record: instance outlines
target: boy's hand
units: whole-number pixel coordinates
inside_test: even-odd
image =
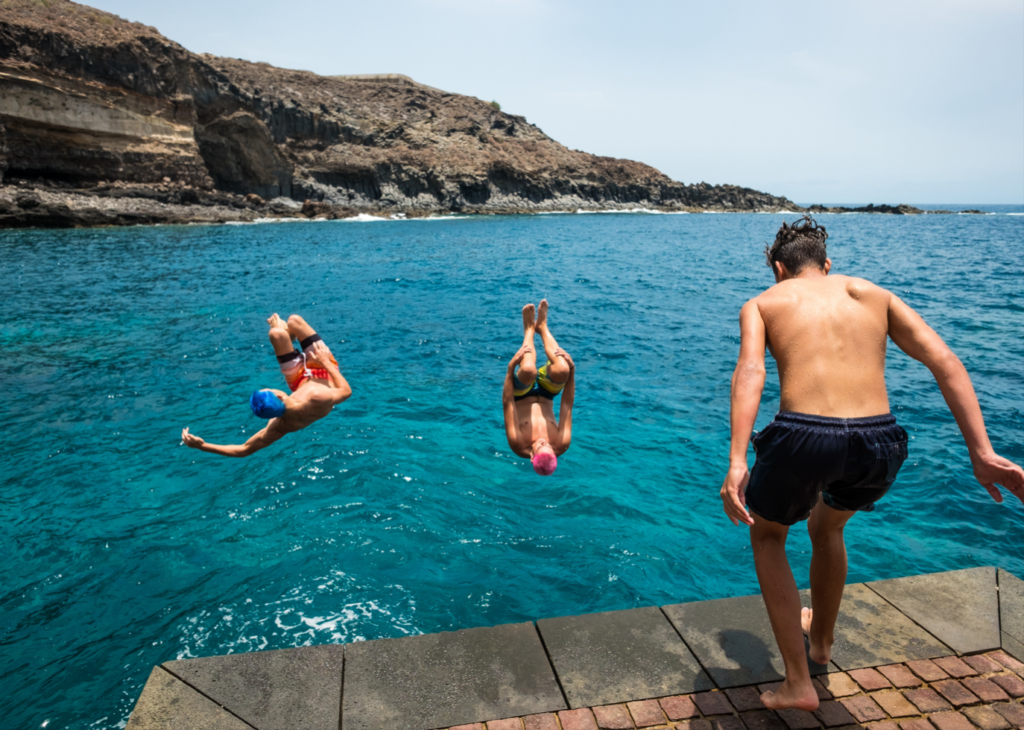
[[[518,350],[509,363],[509,369],[512,369],[522,361],[526,354],[534,352],[533,346],[525,345]]]
[[[323,365],[325,368],[333,365],[331,360],[332,356],[332,353],[328,346],[321,340],[317,340],[310,348],[310,355]]]
[[[989,456],[972,459],[973,470],[975,478],[981,483],[997,503],[1003,502],[1003,497],[997,485],[1001,486],[1016,496],[1024,503],[1024,469],[1012,462],[992,452]]]
[[[745,508],[745,488],[749,480],[750,475],[747,466],[743,465],[730,468],[722,485],[720,495],[723,501],[724,511],[735,526],[742,522],[751,526],[755,523]]]
[[[182,430],[182,441],[187,447],[199,449],[205,442],[202,438],[189,433],[189,429],[187,427]]]
[[[576,368],[574,362],[569,354],[563,349],[559,348],[555,353],[556,358],[560,357],[564,359],[570,368],[570,371],[572,371]]]

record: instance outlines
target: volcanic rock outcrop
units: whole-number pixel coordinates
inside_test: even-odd
[[[419,214],[447,211],[494,213],[637,208],[727,211],[802,210],[789,200],[737,186],[677,183],[647,164],[571,151],[525,120],[478,99],[433,89],[399,75],[372,77],[326,77],[249,62],[192,53],[148,27],[68,0],[1,0],[0,9],[0,225],[88,225],[169,221],[247,220],[268,215],[315,215],[333,217],[364,212]]]

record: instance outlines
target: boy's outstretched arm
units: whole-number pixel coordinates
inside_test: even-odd
[[[559,419],[559,428],[561,448],[561,453],[568,449],[571,443],[572,431],[572,411],[574,403],[575,387],[575,365],[570,355],[561,348],[555,354],[565,359],[570,368],[569,377],[562,392]]]
[[[207,443],[200,437],[190,434],[188,428],[182,429],[182,441],[186,446],[206,452],[231,457],[244,457],[266,447],[280,439],[285,434],[277,429],[272,429],[268,425],[249,438],[243,445],[219,445]]]
[[[745,508],[745,489],[750,477],[747,462],[747,450],[751,433],[755,422],[766,377],[764,358],[766,343],[766,330],[756,302],[751,300],[744,305],[740,313],[741,340],[739,358],[732,378],[731,393],[731,430],[730,467],[721,488],[721,495],[725,512],[735,525],[743,522],[748,525],[753,525],[753,520]]]
[[[526,354],[533,349],[527,346],[522,346],[509,362],[503,386],[502,399],[504,422],[508,444],[514,453],[523,457],[524,453],[519,443],[519,438],[514,397],[514,375],[516,366],[521,362]]]
[[[1024,502],[1024,469],[994,452],[988,437],[980,407],[969,375],[959,359],[932,328],[909,306],[891,292],[888,316],[889,335],[895,344],[909,356],[923,363],[931,372],[965,439],[976,479],[983,485],[996,502],[1002,502],[1003,496],[996,485],[1001,485]]]

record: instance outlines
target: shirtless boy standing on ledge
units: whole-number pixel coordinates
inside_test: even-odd
[[[551,475],[557,467],[557,457],[569,448],[571,441],[571,422],[575,385],[573,360],[556,342],[548,327],[548,301],[542,300],[536,311],[533,304],[527,304],[522,310],[524,334],[523,344],[509,363],[502,393],[503,410],[507,440],[513,452],[520,456],[530,458],[535,471],[542,476]],[[540,334],[548,361],[543,367],[537,369],[534,342],[534,334]],[[553,407],[554,399],[561,393],[560,419],[556,422]]]
[[[887,338],[931,371],[966,441],[975,476],[997,503],[1002,501],[999,484],[1024,501],[1024,469],[993,452],[971,381],[961,362],[922,318],[896,296],[864,279],[828,274],[832,263],[826,256],[826,231],[807,216],[792,226],[784,224],[766,255],[777,284],[745,304],[740,313],[741,343],[737,366],[732,379],[730,468],[720,491],[725,510],[734,524],[748,524],[761,592],[785,666],[786,679],[775,692],[765,692],[760,699],[769,708],[817,709],[818,699],[810,677],[802,633],[808,634],[810,659],[821,664],[828,664],[847,571],[843,526],[858,511],[869,511],[890,487],[907,456],[907,434],[890,413],[884,374]],[[797,587],[786,557],[785,544],[789,526],[806,519],[813,549],[810,571],[812,609],[802,609]],[[747,451],[765,380],[765,346],[776,360],[780,383],[780,412],[753,440],[757,461],[748,473]]]
[[[258,390],[251,395],[250,405],[254,414],[269,421],[266,426],[241,445],[220,445],[208,443],[185,428],[182,433],[182,442],[188,447],[211,453],[233,457],[245,457],[272,444],[287,434],[300,430],[329,414],[334,407],[349,398],[352,392],[349,385],[338,369],[338,365],[330,350],[309,324],[300,315],[292,314],[285,323],[275,312],[267,321],[270,327],[268,335],[283,375],[291,391],[291,395],[275,389]],[[301,351],[294,348],[292,339],[299,340]]]

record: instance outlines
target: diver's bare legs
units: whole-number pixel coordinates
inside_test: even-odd
[[[547,359],[551,364],[548,368],[548,378],[555,383],[565,383],[569,378],[570,368],[566,360],[557,354],[560,348],[549,328],[547,318],[549,305],[546,299],[542,299],[537,312],[536,330],[542,339]]]
[[[270,328],[268,335],[276,355],[286,355],[294,350],[292,338],[287,325],[275,312],[266,320]]]
[[[801,627],[801,606],[799,593],[787,558],[785,545],[789,527],[754,516],[754,524],[750,530],[756,570],[762,594],[774,635],[785,665],[785,680],[774,692],[766,691],[761,696],[762,704],[771,709],[797,708],[810,711],[818,708],[819,701],[810,676]]]
[[[846,581],[847,571],[847,556],[844,539],[844,527],[855,512],[835,510],[829,507],[820,499],[812,511],[808,523],[808,530],[812,544],[812,556],[810,570],[811,601],[813,609],[802,609],[801,625],[809,640],[809,653],[812,660],[821,664],[828,664],[834,637],[834,631]]]
[[[300,342],[315,334],[315,330],[300,316],[296,314],[293,314],[288,317],[287,323],[287,327],[292,337]]]
[[[525,386],[532,386],[537,377],[536,356],[535,350],[526,352],[519,365],[515,377]],[[535,304],[529,303],[523,307],[522,312],[524,335],[523,346],[533,348],[536,328],[535,319]]]

